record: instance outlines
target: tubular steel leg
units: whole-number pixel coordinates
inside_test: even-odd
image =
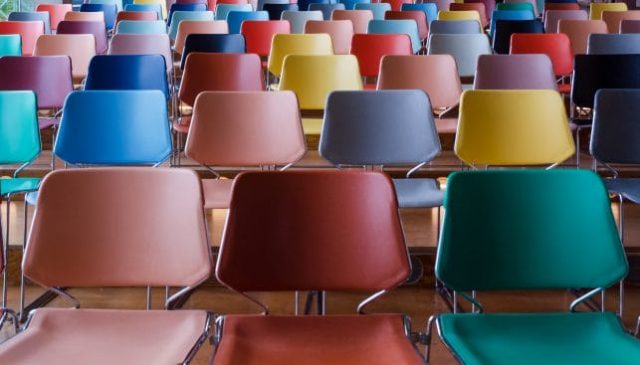
[[[619,200],[619,228],[620,240],[622,244],[624,250],[624,198],[622,194],[618,194]],[[624,300],[625,296],[624,283],[624,279],[622,279],[619,284],[619,312],[618,314],[620,318],[622,318],[624,309]]]
[[[6,200],[6,223],[5,236],[3,244],[3,259],[4,267],[2,300],[3,304],[3,307],[6,307],[7,301],[7,281],[8,251],[9,244],[10,224],[10,212],[11,196],[12,195],[8,194]]]
[[[20,291],[19,306],[20,311],[19,313],[21,321],[27,319],[24,315],[25,296],[25,290],[26,280],[24,275],[21,271],[20,279],[21,279],[20,287]],[[26,246],[27,241],[28,213],[28,204],[25,198],[24,207],[24,231],[23,235],[22,256],[24,257]]]

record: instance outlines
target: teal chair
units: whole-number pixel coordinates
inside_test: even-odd
[[[403,3],[401,7],[401,11],[423,11],[427,18],[428,23],[431,23],[431,21],[437,20],[437,16],[438,10],[436,3],[418,3],[414,4],[410,3]]]
[[[370,0],[340,0],[337,2],[344,4],[346,10],[353,10],[355,9],[355,5],[361,3],[369,3],[372,1]]]
[[[437,325],[441,339],[462,363],[502,365],[511,364],[604,364],[631,365],[640,363],[640,341],[626,332],[615,313],[600,311],[577,311],[590,299],[627,276],[628,265],[612,213],[608,194],[600,177],[589,170],[562,170],[514,170],[457,172],[449,177],[445,199],[445,214],[436,259],[435,274],[446,286],[475,305],[476,312],[442,314],[431,317],[425,339],[430,343],[433,324]],[[518,291],[585,288],[587,293],[572,302],[568,312],[524,313],[483,313],[483,306],[474,295],[476,291]]]
[[[254,10],[251,4],[218,4],[216,7],[215,16],[215,20],[226,20],[228,15],[232,11],[245,11],[249,12]]]
[[[155,11],[158,15],[158,19],[162,19],[162,8],[160,4],[126,4],[125,7],[125,11]]]
[[[21,37],[17,34],[11,34],[9,35],[0,35],[0,56],[21,56],[22,52]]]
[[[167,32],[166,26],[165,22],[161,20],[151,21],[137,21],[123,20],[118,23],[116,31],[116,34],[166,34]]]
[[[175,40],[180,22],[184,20],[209,21],[214,19],[214,15],[212,11],[173,11],[170,25],[168,31],[169,36],[171,40]]]
[[[528,10],[494,10],[492,14],[490,25],[490,30],[489,34],[492,35],[495,30],[497,20],[534,20],[535,18],[534,14]]]
[[[500,3],[496,4],[496,10],[513,11],[529,11],[533,14],[534,18],[536,16],[536,12],[532,3]]]
[[[357,3],[353,6],[355,10],[370,10],[373,14],[373,20],[384,20],[385,12],[388,11],[392,11],[390,3]]]
[[[414,20],[371,20],[368,25],[368,33],[373,34],[407,34],[411,40],[413,53],[419,53],[423,47],[419,36],[418,27]]]

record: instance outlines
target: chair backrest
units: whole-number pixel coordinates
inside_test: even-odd
[[[503,2],[501,3],[497,3],[496,5],[496,9],[499,10],[503,10],[516,11],[521,10],[530,11],[535,15],[533,16],[537,16],[536,10],[533,3],[529,2]]]
[[[301,11],[306,11],[310,10],[310,6],[314,4],[329,4],[333,2],[332,0],[300,0],[296,3],[298,3],[299,9]]]
[[[0,144],[2,147],[0,150],[0,165],[13,164],[21,164],[29,162],[35,159],[41,151],[40,134],[38,124],[36,96],[33,91],[21,90],[19,91],[0,91]]]
[[[0,35],[6,35],[17,34],[21,36],[22,51],[22,55],[29,56],[33,54],[34,49],[37,39],[44,34],[44,29],[42,21],[2,21],[0,24]]]
[[[600,89],[613,88],[640,88],[640,55],[576,55],[572,81],[571,100],[575,106],[592,108],[594,104],[595,93]]]
[[[44,26],[44,34],[51,34],[50,21],[50,17],[49,13],[45,11],[30,12],[22,11],[17,12],[12,12],[8,14],[7,20],[12,21],[42,21]]]
[[[231,11],[227,17],[227,21],[229,28],[229,33],[234,33],[238,34],[241,33],[241,26],[243,22],[248,21],[268,21],[269,19],[268,13],[265,11],[253,11],[249,12],[241,11],[242,12],[235,11]]]
[[[0,58],[0,90],[31,90],[35,92],[39,109],[62,109],[66,96],[73,91],[73,84],[71,70],[71,59],[67,56],[39,56],[26,57],[6,56]]]
[[[593,122],[591,136],[590,151],[596,160],[606,163],[640,164],[640,148],[636,142],[640,134],[640,125],[637,118],[640,108],[640,89],[602,89],[596,92],[594,107]]]
[[[105,53],[108,49],[108,41],[107,32],[104,26],[104,23],[95,21],[61,21],[58,26],[57,34],[90,34],[94,36],[96,45],[96,51],[99,55]]]
[[[21,56],[22,52],[21,36],[18,34],[0,34],[0,57],[9,56]]]
[[[455,21],[439,20],[435,20],[430,23],[429,34],[477,34],[481,33],[481,26],[477,21],[473,20]]]
[[[277,34],[290,34],[290,24],[288,21],[276,20],[270,20],[268,21],[246,21],[242,23],[241,32],[245,39],[247,53],[255,53],[262,57],[266,57],[269,55],[272,45],[273,38]]]
[[[204,91],[264,91],[264,79],[259,56],[252,54],[212,53],[202,53],[196,52],[189,55],[186,62],[178,96],[181,101],[193,107],[198,94]]]
[[[115,6],[116,10],[116,12],[118,11],[122,11],[123,9],[123,3],[128,0],[87,0],[86,3],[92,5],[104,5]]]
[[[268,60],[268,70],[274,75],[280,77],[285,57],[289,55],[329,55],[333,54],[333,47],[331,37],[327,34],[278,34],[274,35]]]
[[[189,11],[198,12],[207,10],[207,5],[203,3],[199,3],[179,4],[175,3],[171,4],[167,20],[167,25],[170,26],[172,22],[173,14],[179,11]]]
[[[69,34],[59,35],[43,35],[38,38],[33,55],[39,56],[62,55],[66,55],[71,58],[72,68],[72,74],[75,80],[80,80],[86,77],[88,70],[88,66],[91,59],[96,53],[96,43],[93,35],[85,34]]]
[[[544,18],[545,30],[548,33],[557,33],[559,26],[559,20],[579,20],[583,21],[588,20],[588,13],[584,10],[550,10],[545,12]]]
[[[174,45],[174,49],[178,54],[182,54],[185,45],[186,39],[190,34],[229,34],[228,22],[221,20],[211,20],[207,21],[193,20],[184,20],[179,23]]]
[[[43,3],[36,5],[36,11],[48,12],[50,17],[50,26],[51,30],[57,30],[57,26],[59,22],[63,20],[66,13],[72,11],[73,9],[71,4],[44,3]]]
[[[557,82],[551,61],[547,55],[541,54],[522,54],[518,55],[483,55],[478,58],[478,67],[474,81],[474,89],[486,89],[490,90],[511,89],[522,89],[526,90],[539,89],[543,89],[558,90]]]
[[[488,165],[499,166],[522,165],[540,165],[561,163],[574,154],[575,150],[573,139],[569,126],[564,103],[559,93],[553,90],[467,90],[462,95],[460,106],[459,122],[454,149],[455,153],[461,160],[470,165]]]
[[[147,21],[133,21],[125,20],[118,23],[116,29],[116,34],[167,34],[167,30],[166,25],[163,20]]]
[[[297,161],[306,153],[306,149],[297,100],[295,94],[289,91],[277,92],[207,92],[199,93],[195,102],[189,132],[185,146],[186,155],[203,165],[218,166],[255,166],[286,165]]]
[[[170,39],[175,40],[178,29],[179,24],[184,20],[194,20],[207,21],[214,20],[214,16],[212,11],[177,11],[173,13],[171,25],[169,27],[168,32]]]
[[[626,11],[604,11],[602,14],[602,19],[607,25],[609,33],[620,33],[620,27],[622,20],[640,20],[640,10],[630,10]]]
[[[323,20],[331,20],[331,15],[334,10],[345,10],[344,4],[340,3],[312,3],[309,7],[309,11],[321,11],[323,15]]]
[[[354,10],[356,4],[361,3],[369,3],[372,1],[370,0],[339,0],[339,3],[341,3],[345,5],[346,10]]]
[[[162,20],[167,18],[167,14],[166,1],[162,0],[134,0],[132,4],[142,4],[159,5],[161,10],[161,16]]]
[[[482,24],[482,20],[478,11],[476,10],[452,10],[454,11],[446,10],[442,10],[438,12],[438,20],[447,20],[451,21],[466,20],[474,20],[481,24]]]
[[[253,9],[250,4],[218,4],[215,9],[215,20],[226,20],[228,13],[232,11],[252,11]]]
[[[255,10],[267,10],[265,9],[264,9],[264,5],[269,4],[288,4],[291,2],[288,0],[257,0],[256,6]]]
[[[483,28],[489,26],[489,20],[486,15],[485,4],[477,2],[479,3],[451,3],[448,10],[455,11],[476,11],[479,15],[480,19],[480,23]],[[461,19],[449,19],[451,20],[455,20],[459,21]],[[468,20],[473,20],[472,18]]]
[[[391,6],[391,10],[395,11],[399,11],[401,10],[401,6],[406,3],[411,3],[414,1],[410,0],[381,0],[382,3],[389,3]]]
[[[380,3],[359,3],[354,5],[354,10],[367,10],[371,11],[373,15],[373,19],[378,20],[383,20],[384,16],[387,11],[392,11],[390,3],[378,2]]]
[[[187,36],[182,54],[181,63],[181,69],[184,69],[186,60],[190,53],[198,52],[213,53],[244,53],[246,47],[243,34],[191,34]]]
[[[516,170],[457,172],[451,175],[448,181],[445,202],[445,214],[436,259],[436,276],[448,287],[457,291],[589,288],[607,287],[617,282],[626,275],[628,267],[612,214],[606,189],[599,176],[588,170],[567,169],[563,170]]]
[[[380,65],[383,58],[388,55],[413,55],[410,38],[404,34],[357,34],[353,36],[350,53],[356,56],[358,60],[361,75],[365,77],[377,77],[380,70]]]
[[[426,16],[424,12],[417,10],[407,11],[389,11],[385,13],[385,20],[414,20],[418,26],[418,33],[421,40],[425,40],[428,35],[428,24]]]
[[[327,96],[334,90],[362,90],[362,82],[356,57],[352,55],[290,55],[285,58],[280,83],[280,90],[290,90],[295,92],[298,98],[300,108],[307,110],[320,110],[324,109]]]
[[[495,30],[496,22],[499,20],[534,20],[535,18],[533,14],[529,11],[519,10],[494,10],[491,19],[489,33],[491,36]]]
[[[508,54],[510,49],[511,40],[512,35],[517,34],[539,34],[544,33],[544,27],[542,21],[535,19],[537,20],[501,20],[497,21],[493,35],[493,48],[497,54]]]
[[[158,21],[163,19],[162,7],[159,3],[157,4],[129,4],[125,5],[125,11],[153,11],[157,13],[157,17]]]
[[[605,22],[601,20],[560,20],[558,24],[558,32],[566,34],[569,38],[574,55],[582,54],[586,54],[589,35],[592,34],[607,33],[607,26]]]
[[[428,23],[436,20],[438,11],[437,9],[437,5],[432,3],[403,3],[401,7],[401,11],[408,11],[417,10],[422,11],[425,13]]]
[[[351,44],[354,33],[353,24],[347,20],[324,20],[322,21],[308,21],[305,26],[305,34],[320,34],[325,33],[330,35],[334,51],[334,54],[347,54],[350,52]]]
[[[544,14],[549,11],[562,10],[581,10],[580,5],[576,2],[557,3],[549,2],[545,2],[544,7]]]
[[[151,55],[158,54],[164,57],[168,73],[173,68],[172,51],[171,53],[170,40],[166,34],[152,34],[148,35],[126,34],[115,34],[112,38],[108,54],[130,54],[134,55],[147,54]]]
[[[64,21],[91,21],[100,22],[104,24],[106,29],[105,17],[103,12],[85,12],[73,11],[65,14]]]
[[[590,3],[590,20],[598,20],[602,19],[602,13],[605,11],[628,11],[627,4],[623,2],[616,3]]]
[[[121,21],[125,20],[136,21],[149,21],[158,20],[158,14],[154,11],[122,11],[117,14],[116,20],[116,24]]]
[[[298,11],[298,4],[282,3],[284,4],[278,3],[267,3],[263,5],[263,10],[268,12],[270,20],[281,20],[282,13],[286,11]]]
[[[122,287],[173,286],[195,287],[210,276],[212,267],[207,238],[199,178],[193,171],[167,168],[153,169],[139,167],[135,168],[67,169],[54,171],[46,176],[40,187],[37,206],[23,262],[24,275],[44,287],[97,287],[101,286]],[[69,191],[73,191],[75,199],[68,199]],[[155,214],[142,214],[152,208]]]
[[[291,33],[298,34],[304,33],[305,23],[310,20],[323,20],[323,15],[321,11],[283,11],[281,15],[281,19],[289,21],[291,25]]]
[[[423,48],[419,34],[417,23],[412,20],[373,20],[369,22],[368,29],[368,33],[373,34],[406,34],[411,38],[412,48],[414,54],[418,53]]]
[[[480,55],[487,54],[492,54],[492,49],[487,36],[483,34],[434,34],[429,37],[429,41],[427,51],[428,54],[450,54],[456,61],[458,68],[459,75],[462,77],[471,77],[475,75],[477,64],[477,60]]]
[[[354,27],[354,33],[358,34],[362,34],[367,33],[368,29],[368,24],[370,20],[373,20],[373,13],[368,10],[337,10],[332,13],[332,20],[350,20]]]
[[[487,19],[490,19],[496,6],[496,1],[494,0],[467,0],[464,2],[469,3],[481,3],[484,5],[485,9],[485,15]],[[446,10],[446,7],[445,9],[442,10]]]
[[[116,20],[117,14],[117,8],[115,4],[96,4],[93,3],[89,4],[82,4],[80,7],[80,11],[89,13],[94,12],[101,12],[103,15],[106,28],[110,30],[114,28]]]
[[[327,100],[319,147],[320,155],[335,165],[415,165],[430,161],[440,153],[441,148],[433,117],[432,109],[427,94],[421,90],[380,90],[378,91],[337,91],[330,94]]]
[[[515,54],[546,54],[551,60],[556,76],[566,76],[571,74],[573,70],[573,55],[570,40],[566,34],[561,33],[551,34],[514,34],[511,39],[511,46],[510,53]]]
[[[216,278],[225,285],[239,292],[258,291],[324,290],[349,291],[376,291],[394,288],[405,281],[410,271],[408,256],[398,215],[395,194],[391,180],[384,174],[372,172],[308,171],[288,171],[279,173],[247,172],[238,176],[234,184],[230,208],[216,267]],[[349,222],[347,233],[344,222]],[[280,214],[271,214],[275,208]]]
[[[423,0],[423,2],[436,4],[438,11],[445,11],[449,10],[450,4],[456,1],[453,0]]]
[[[640,33],[640,20],[623,20],[620,25],[620,33],[624,34],[627,33]]]
[[[589,36],[587,54],[640,54],[640,34],[593,34]]]

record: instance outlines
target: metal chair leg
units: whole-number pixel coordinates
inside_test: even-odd
[[[24,310],[26,294],[26,279],[22,271],[20,275],[21,279],[20,286],[19,310],[20,322],[26,319]],[[24,228],[23,237],[22,254],[24,258],[27,240],[28,220],[28,208],[29,204],[25,200],[24,207]]]

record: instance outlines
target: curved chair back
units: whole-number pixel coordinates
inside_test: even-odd
[[[510,44],[512,39],[512,35],[517,34],[539,34],[544,33],[544,28],[543,23],[539,20],[500,20],[496,22],[495,29],[493,33],[493,48],[497,54],[508,54],[510,49]]]
[[[330,35],[333,44],[334,54],[349,54],[351,46],[352,39],[354,35],[353,24],[347,20],[324,20],[322,21],[308,21],[305,26],[305,34],[320,34],[325,33]]]
[[[627,4],[623,2],[617,3],[590,3],[590,20],[598,20],[602,19],[602,13],[606,11],[610,12],[615,11],[623,12],[628,10]]]
[[[481,33],[481,27],[479,23],[473,20],[455,21],[435,20],[430,23],[429,34],[477,34]]]
[[[478,58],[478,67],[474,81],[474,89],[486,89],[490,90],[511,89],[522,89],[526,90],[541,89],[557,90],[558,88],[553,66],[549,57],[543,54],[522,54],[518,55],[483,55]]]
[[[534,20],[535,18],[533,14],[529,11],[521,10],[494,10],[492,14],[491,19],[489,33],[491,36],[495,30],[496,22],[499,20]]]
[[[412,1],[410,0],[381,0],[381,3],[389,3],[391,6],[391,10],[395,11],[399,11],[401,10],[401,6],[406,3],[412,3]]]
[[[600,89],[619,88],[640,88],[640,55],[576,55],[572,84],[571,99],[574,105],[581,107],[585,107],[592,108],[594,104],[595,93]]]
[[[288,21],[276,20],[270,20],[268,21],[246,21],[242,23],[241,32],[245,39],[247,53],[255,53],[262,57],[266,57],[269,55],[272,45],[273,38],[277,34],[290,34],[290,24]]]
[[[162,6],[158,3],[159,4],[129,4],[125,5],[125,11],[152,11],[156,12],[157,16],[157,20],[163,20]]]
[[[546,33],[557,33],[559,28],[559,24],[560,20],[579,20],[583,21],[588,20],[588,13],[584,10],[550,10],[545,12],[544,19],[545,29]]]
[[[624,34],[629,33],[640,33],[640,20],[623,20],[620,25],[620,33]]]
[[[38,125],[36,96],[33,91],[22,90],[20,91],[0,91],[0,144],[2,147],[0,150],[0,165],[13,164],[21,164],[29,162],[35,159],[41,151],[40,136]]]
[[[0,35],[11,35],[16,34],[20,35],[22,48],[22,55],[29,56],[33,54],[34,49],[37,39],[44,34],[44,29],[42,21],[2,21],[0,24]]]
[[[116,34],[167,34],[167,30],[166,25],[163,20],[147,21],[133,21],[126,20],[119,22],[116,28]]]
[[[428,25],[426,16],[424,12],[417,10],[411,11],[389,11],[385,13],[385,20],[414,20],[418,26],[418,33],[421,40],[425,40],[428,35]]]
[[[321,11],[323,15],[323,20],[331,20],[331,15],[334,10],[345,10],[344,4],[340,3],[312,3],[309,7],[309,11]]]
[[[640,54],[640,34],[593,34],[589,36],[587,54]]]
[[[187,36],[182,54],[181,63],[181,69],[184,69],[186,60],[189,54],[195,52],[218,53],[244,53],[246,48],[244,37],[240,34],[191,34]]]
[[[115,4],[99,4],[91,3],[89,4],[82,4],[80,7],[80,12],[84,12],[88,13],[95,12],[101,12],[103,15],[106,28],[110,30],[114,28],[116,22],[117,12],[117,8]]]
[[[66,13],[73,10],[72,4],[43,3],[36,6],[36,11],[48,12],[50,19],[50,26],[51,30],[57,30],[57,26],[59,22],[63,20]]]
[[[566,76],[571,74],[573,70],[573,54],[570,41],[567,35],[562,33],[550,34],[513,34],[511,41],[511,54],[546,54],[551,60],[556,76]]]
[[[626,11],[604,11],[602,14],[602,19],[607,25],[609,33],[620,33],[620,27],[622,20],[640,20],[640,10],[630,10]]]
[[[297,2],[299,7],[300,12],[301,11],[306,11],[310,10],[310,6],[314,4],[329,4],[333,2],[332,0],[301,0]]]
[[[117,14],[116,20],[116,24],[121,21],[125,20],[134,21],[151,21],[158,20],[158,14],[154,11],[122,11]]]
[[[438,16],[437,20],[447,20],[451,21],[470,20],[474,20],[481,24],[482,24],[482,19],[478,10],[442,10],[438,12]]]
[[[267,3],[263,5],[263,10],[268,12],[270,20],[281,20],[282,13],[286,11],[298,11],[298,4],[293,4],[286,2],[288,3]]]
[[[478,2],[476,3],[452,3],[448,6],[450,11],[476,11],[479,15],[480,19],[480,23],[483,28],[487,27],[489,24],[489,20],[486,15],[487,13],[485,9],[485,4]],[[449,19],[452,20],[461,21],[458,19]]]
[[[635,89],[601,89],[596,94],[595,99],[591,137],[590,151],[594,158],[601,162],[612,164],[640,164],[640,146],[635,142],[640,136],[640,124],[637,119],[640,111],[640,90]]]
[[[580,5],[576,2],[560,2],[556,3],[552,2],[545,2],[544,7],[544,12],[546,15],[546,12],[550,11],[563,10],[567,11],[567,10],[571,11],[576,10],[581,10]]]
[[[346,10],[354,10],[356,4],[363,3],[369,3],[372,1],[368,0],[339,0],[339,3],[341,3],[345,5]]]
[[[281,75],[283,65],[285,57],[289,55],[329,55],[333,54],[333,47],[331,37],[327,34],[276,34],[273,38],[272,44],[268,60],[268,70],[274,75],[278,77]]]
[[[307,21],[314,20],[323,20],[323,15],[321,11],[283,11],[281,15],[281,19],[289,21],[291,25],[291,33],[298,34],[304,33],[304,28]]]
[[[373,20],[369,22],[368,29],[368,33],[373,34],[406,34],[411,38],[412,48],[414,54],[418,53],[422,49],[422,45],[419,34],[417,23],[412,20]]]
[[[428,24],[437,19],[437,15],[438,11],[437,9],[437,5],[432,3],[403,3],[401,7],[401,11],[410,11],[417,10],[424,11]]]
[[[96,43],[93,35],[85,34],[65,34],[63,35],[43,35],[39,37],[34,51],[34,55],[39,56],[66,55],[70,57],[72,65],[72,72],[73,76],[76,81],[82,80],[86,77],[90,60],[96,53]]]
[[[173,14],[179,11],[187,11],[196,12],[207,11],[207,6],[203,3],[190,3],[186,4],[182,3],[182,4],[175,3],[171,4],[169,12],[167,19],[167,25],[170,26],[172,22]]]
[[[361,75],[365,77],[377,77],[380,71],[380,64],[383,58],[388,55],[413,55],[410,38],[404,34],[357,34],[353,36],[350,53],[356,56],[358,60]]]
[[[238,34],[241,33],[241,26],[243,22],[248,21],[268,21],[269,19],[268,13],[265,11],[253,11],[249,12],[241,11],[242,12],[235,11],[231,11],[227,17],[227,21],[229,28],[229,33],[234,33]]]
[[[105,17],[103,12],[85,12],[73,11],[65,14],[64,21],[89,21],[100,22],[106,25],[105,21]]]
[[[483,34],[432,34],[429,39],[429,45],[427,51],[428,54],[450,54],[456,61],[460,77],[471,77],[475,75],[477,64],[477,60],[480,55],[487,54],[492,54],[492,50],[487,36]]]
[[[167,18],[167,14],[166,1],[162,0],[134,0],[132,4],[144,4],[158,6],[159,4],[161,11],[161,16],[162,20]]]
[[[50,21],[50,16],[48,12],[44,11],[30,12],[21,11],[19,12],[12,12],[8,15],[7,20],[10,21],[42,21],[44,26],[44,34],[51,34]]]
[[[368,29],[368,24],[370,20],[373,20],[373,12],[366,10],[335,10],[332,14],[332,20],[350,20],[353,25],[355,34],[363,34],[367,33]]]
[[[518,11],[523,10],[532,12],[534,16],[538,16],[535,8],[534,3],[530,2],[504,2],[496,4],[496,10]]]
[[[116,55],[120,54],[127,55],[153,55],[158,54],[164,57],[167,68],[167,72],[170,72],[173,67],[172,55],[169,37],[165,34],[152,34],[148,35],[126,34],[115,34],[112,38],[108,54],[112,54]]]
[[[18,34],[0,34],[0,57],[9,56],[21,56],[22,52],[21,36]]]
[[[226,20],[229,12],[234,11],[253,11],[252,5],[248,4],[218,4],[215,9],[215,20]]]
[[[174,44],[174,49],[178,54],[182,54],[185,46],[186,38],[191,34],[228,34],[229,32],[228,24],[226,21],[216,20],[203,21],[195,20],[183,20],[179,24]]]
[[[468,0],[464,2],[467,3],[481,3],[484,5],[485,9],[485,14],[487,20],[491,19],[491,17],[496,6],[496,1],[494,0]],[[449,8],[447,8],[442,9],[445,10]],[[449,6],[451,6],[450,3]]]
[[[378,2],[380,3],[358,3],[354,5],[354,10],[367,10],[371,11],[373,15],[373,19],[378,20],[383,20],[384,16],[387,11],[392,11],[390,3]]]
[[[264,9],[264,5],[269,4],[288,4],[291,2],[288,0],[257,0],[256,7],[255,11],[256,10],[260,11],[261,10],[267,10],[265,9]]]
[[[94,36],[96,44],[96,51],[99,55],[107,52],[108,48],[108,43],[107,32],[102,22],[90,21],[61,21],[58,26],[57,34],[90,34]]]
[[[588,42],[588,38],[590,34],[607,33],[607,26],[605,22],[601,20],[586,20],[582,21],[578,20],[560,20],[558,24],[558,32],[566,34],[569,38],[574,55],[582,54],[586,54]]]
[[[213,11],[175,11],[172,17],[172,21],[169,27],[168,32],[170,39],[175,40],[178,29],[179,24],[184,20],[189,20],[210,21],[214,19]]]

